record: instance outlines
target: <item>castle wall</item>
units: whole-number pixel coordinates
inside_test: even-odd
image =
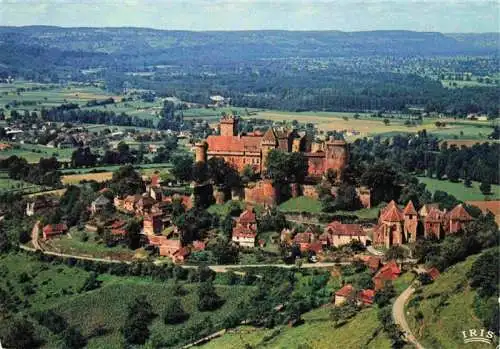
[[[277,199],[276,192],[270,180],[261,180],[263,181],[256,182],[254,186],[245,188],[244,191],[245,201],[250,202],[248,203],[263,204],[272,206],[276,205]]]

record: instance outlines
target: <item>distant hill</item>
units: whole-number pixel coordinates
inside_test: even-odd
[[[202,59],[207,56],[216,57],[222,60],[291,57],[320,57],[343,56],[389,55],[399,56],[416,55],[451,55],[466,54],[471,55],[490,54],[496,52],[499,42],[499,35],[494,33],[478,34],[445,34],[434,32],[392,31],[343,32],[339,31],[214,31],[203,32],[158,30],[142,28],[67,28],[44,26],[29,26],[25,27],[0,27],[0,44],[13,43],[18,45],[37,46],[64,51],[78,51],[98,53],[133,55],[151,53],[168,53],[178,58],[187,57],[191,58],[195,55]]]

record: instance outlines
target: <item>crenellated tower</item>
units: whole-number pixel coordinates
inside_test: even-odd
[[[238,118],[232,114],[227,114],[229,115],[223,115],[220,121],[220,132],[221,136],[236,136],[238,133]]]

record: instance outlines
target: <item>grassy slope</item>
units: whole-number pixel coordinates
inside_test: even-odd
[[[0,269],[5,277],[0,277],[0,286],[9,290],[10,295],[17,295],[21,300],[25,299],[22,291],[24,284],[18,281],[19,274],[25,272],[34,277],[30,283],[35,287],[36,293],[28,297],[30,307],[21,310],[20,315],[46,309],[52,309],[64,316],[69,323],[81,329],[83,334],[87,335],[99,325],[103,325],[108,331],[104,336],[92,338],[89,342],[88,348],[111,349],[123,348],[122,337],[120,330],[126,316],[127,304],[139,295],[144,295],[151,303],[158,316],[150,327],[152,335],[159,335],[163,337],[174,336],[179,329],[210,316],[215,327],[219,324],[225,316],[235,310],[241,300],[245,299],[255,288],[248,286],[226,286],[216,285],[217,291],[227,302],[217,311],[204,313],[197,311],[197,284],[186,284],[186,289],[190,292],[181,298],[185,308],[191,315],[190,319],[182,325],[172,326],[165,326],[161,319],[167,298],[172,297],[171,282],[155,282],[147,278],[131,277],[117,277],[105,274],[100,276],[102,283],[99,289],[83,293],[77,293],[78,289],[82,286],[89,273],[81,269],[47,263],[42,263],[24,254],[11,254],[4,256],[0,256]],[[59,348],[56,337],[52,335],[45,329],[37,325],[37,330],[47,342],[43,348],[50,349]],[[8,281],[12,286],[8,288]]]
[[[346,324],[338,328],[334,328],[333,322],[329,319],[329,307],[323,307],[304,314],[305,323],[300,326],[291,328],[286,326],[280,328],[280,331],[247,327],[242,327],[206,344],[200,347],[204,349],[237,349],[244,348],[244,344],[249,344],[256,348],[264,349],[297,349],[302,345],[306,348],[322,349],[339,348],[345,349],[374,348],[381,349],[390,348],[390,343],[383,333],[379,333],[368,345],[367,341],[378,327],[376,309],[368,309],[361,312]],[[264,337],[272,337],[267,342]],[[273,332],[277,335],[272,336]]]
[[[409,313],[407,319],[413,332],[425,348],[460,349],[474,348],[474,344],[463,344],[461,335],[461,331],[471,328],[483,328],[482,323],[475,317],[473,303],[475,291],[469,289],[466,275],[478,255],[469,257],[466,261],[457,264],[444,273],[432,284],[424,287],[421,294],[424,298],[417,307],[406,307]],[[415,315],[419,310],[423,313],[424,319],[422,324],[418,324],[415,319]],[[441,307],[439,303],[445,303]]]
[[[426,184],[428,190],[432,193],[438,190],[444,191],[454,196],[458,199],[462,201],[479,200],[485,200],[485,195],[482,194],[479,189],[480,183],[476,182],[472,182],[472,188],[466,188],[462,182],[454,183],[447,180],[443,180],[433,179],[426,177],[420,177],[419,181]],[[491,185],[493,194],[486,197],[488,199],[496,199],[500,198],[500,185]]]

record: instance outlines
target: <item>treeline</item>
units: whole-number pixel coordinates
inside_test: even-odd
[[[392,163],[395,169],[400,169],[418,175],[425,175],[439,179],[447,178],[448,180],[456,182],[460,180],[484,182],[491,184],[500,184],[500,177],[498,170],[500,164],[498,156],[500,149],[499,143],[491,143],[476,144],[470,147],[452,145],[448,146],[446,142],[441,142],[435,137],[430,135],[424,130],[414,135],[397,135],[388,140],[377,137],[370,139],[359,139],[352,143],[350,151],[351,158],[350,162],[355,165],[364,164],[373,164],[380,160]]]
[[[150,128],[156,128],[152,119],[144,119],[128,115],[122,112],[123,113],[118,114],[113,111],[108,111],[79,109],[78,105],[67,104],[49,109],[41,109],[41,115],[43,120],[55,122],[83,123],[92,124],[104,124],[118,126],[128,126]]]
[[[58,187],[62,185],[60,180],[61,174],[59,170],[60,164],[55,157],[44,159],[46,158],[41,158],[38,164],[29,164],[24,158],[20,158],[15,155],[0,161],[0,170],[4,170],[7,171],[9,178],[16,180],[21,180],[39,185],[45,186]]]

